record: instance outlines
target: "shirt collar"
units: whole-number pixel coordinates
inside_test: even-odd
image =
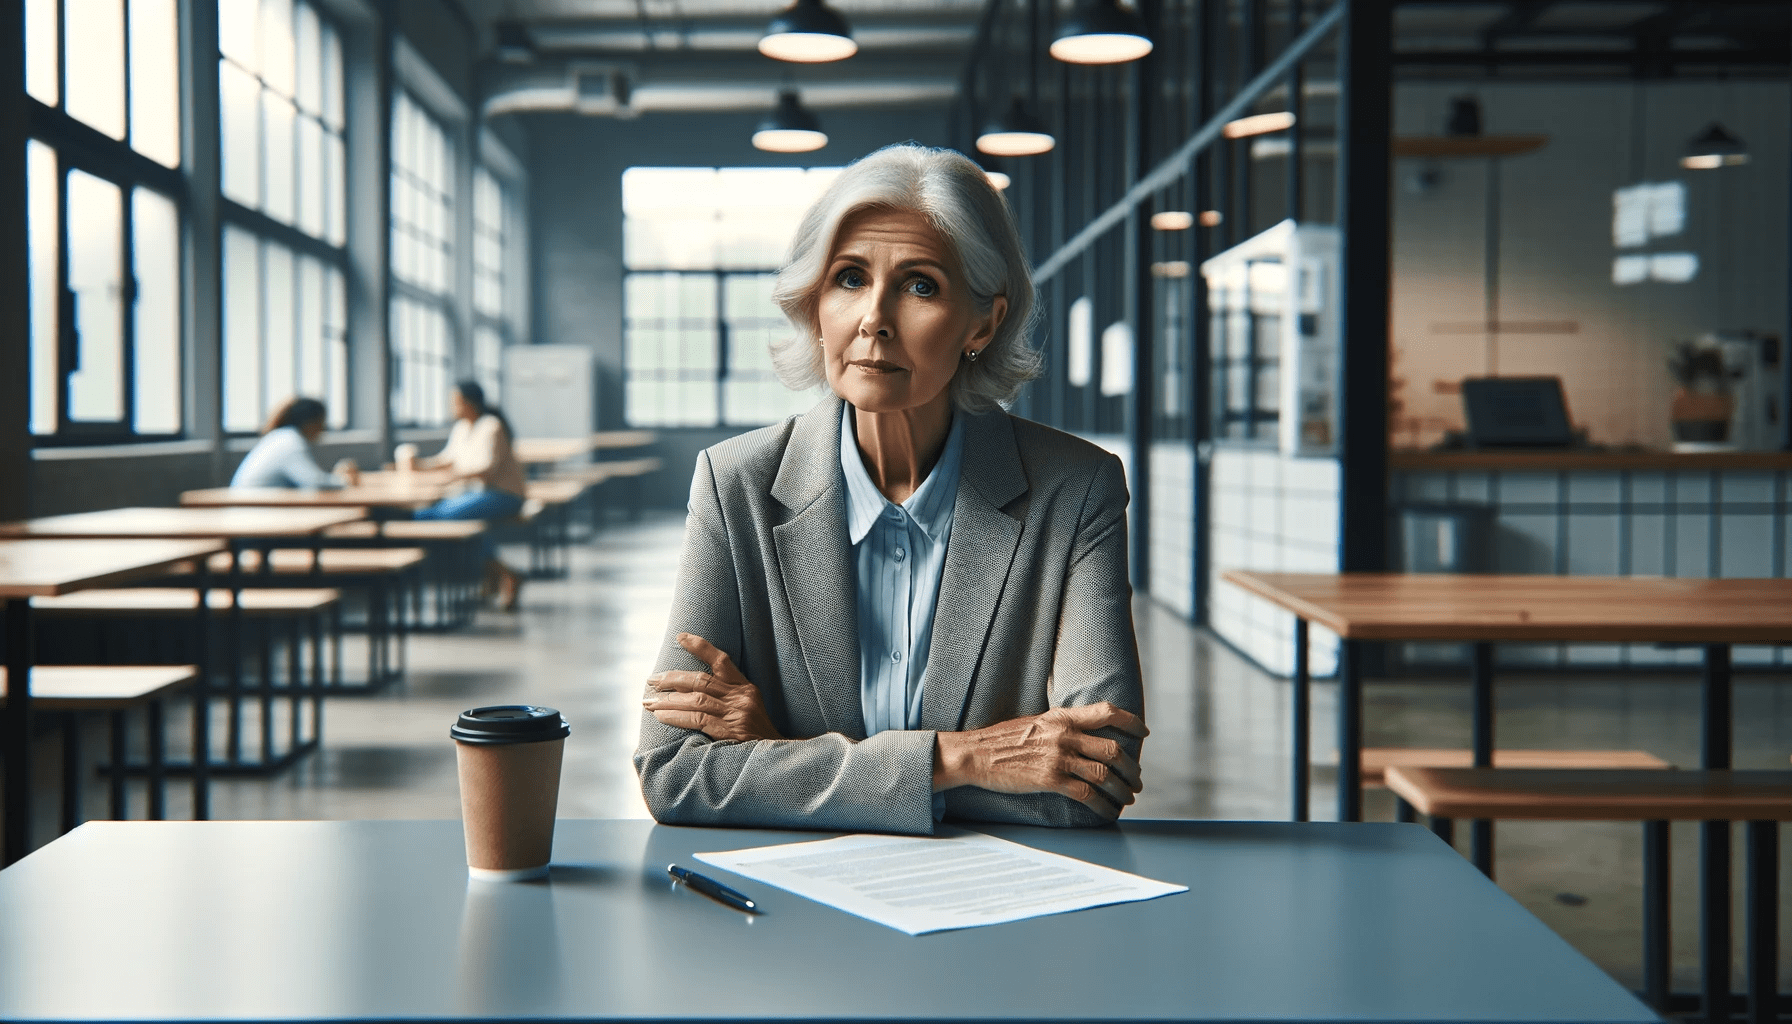
[[[963,417],[955,415],[939,460],[921,485],[902,506],[931,541],[939,542],[949,528],[958,486],[963,447]],[[870,479],[858,451],[852,422],[853,408],[850,403],[842,403],[841,445],[840,460],[847,489],[847,518],[850,544],[858,545],[892,505]]]

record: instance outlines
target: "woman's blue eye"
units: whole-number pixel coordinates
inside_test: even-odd
[[[837,276],[837,283],[844,287],[853,288],[859,287],[863,282],[862,274],[856,269],[849,268],[840,272]]]
[[[911,285],[911,289],[918,295],[922,297],[931,297],[939,292],[937,286],[931,281],[925,278],[916,278]]]

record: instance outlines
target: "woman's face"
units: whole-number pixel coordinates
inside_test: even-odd
[[[861,411],[876,413],[899,412],[947,400],[947,388],[966,351],[980,349],[990,341],[1007,310],[1006,298],[996,297],[989,311],[979,315],[949,244],[920,213],[904,210],[866,210],[851,216],[841,225],[817,299],[817,312],[828,382],[836,393]]]
[[[302,436],[308,441],[314,443],[321,439],[326,430],[326,421],[323,417],[301,425],[299,429]]]
[[[473,419],[473,408],[457,390],[450,393],[450,407],[451,415],[456,419]]]

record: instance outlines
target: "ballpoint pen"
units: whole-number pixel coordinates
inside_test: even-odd
[[[758,913],[755,902],[746,896],[712,879],[674,864],[670,864],[667,868],[668,874],[697,891],[734,909],[751,913]]]

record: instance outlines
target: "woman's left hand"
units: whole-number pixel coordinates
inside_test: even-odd
[[[729,655],[695,634],[679,634],[680,645],[711,668],[708,672],[669,670],[650,676],[648,682],[659,694],[644,700],[642,705],[664,724],[699,731],[716,740],[742,741],[784,738],[770,721],[758,689],[741,673]]]

